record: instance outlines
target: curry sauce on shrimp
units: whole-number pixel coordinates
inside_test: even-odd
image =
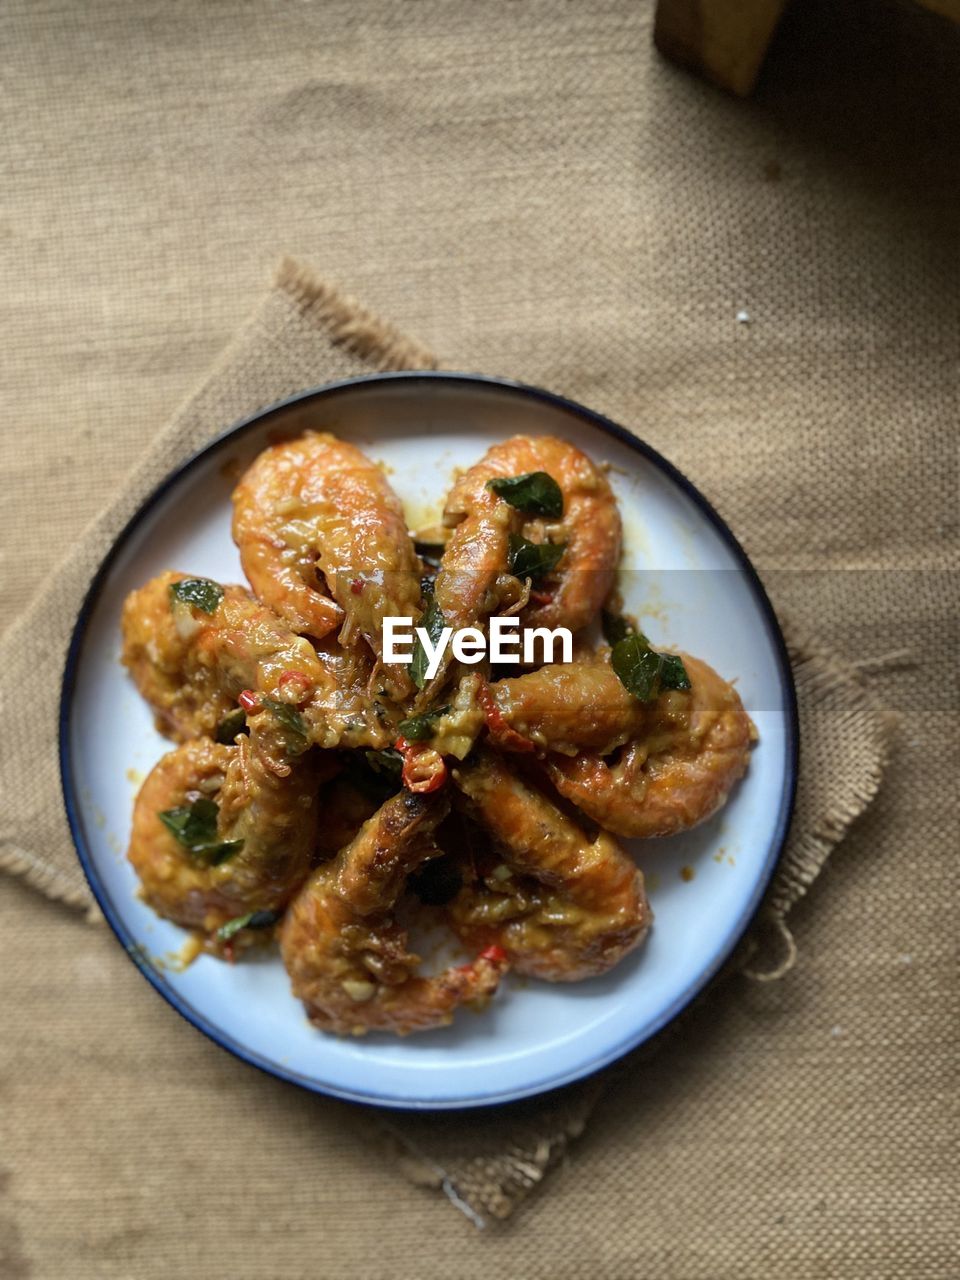
[[[294,993],[302,1001],[313,1025],[345,1036],[377,1031],[402,1035],[448,1025],[459,1007],[483,1005],[493,995],[507,966],[505,954],[497,947],[487,947],[471,962],[427,977],[418,973],[420,958],[408,950],[406,934],[392,914],[408,876],[438,851],[431,837],[449,808],[445,796],[420,796],[404,791],[385,802],[334,860],[319,867],[293,902],[281,930],[281,948]]]
[[[208,945],[218,950],[217,931],[246,914],[265,913],[279,919],[280,911],[308,874],[316,836],[318,784],[329,764],[316,755],[280,775],[245,737],[230,747],[201,737],[180,745],[157,763],[141,787],[135,805],[128,857],[140,880],[142,897],[158,914],[200,934]],[[235,946],[251,939],[249,932],[235,939]]]
[[[550,664],[538,670],[491,684],[483,706],[492,743],[507,751],[549,751],[573,756],[588,749],[604,757],[643,730],[652,718],[650,704],[640,702],[630,694],[600,654],[588,661],[583,659],[567,664]]]
[[[610,592],[621,551],[621,521],[614,496],[604,474],[575,446],[553,437],[515,436],[493,447],[455,482],[444,508],[443,523],[452,529],[440,562],[434,597],[446,621],[455,627],[470,626],[503,608],[522,604],[521,619],[533,626],[564,626],[575,632],[589,624]],[[517,565],[517,541],[555,548],[560,558],[547,572],[549,581],[540,592],[535,581]],[[550,516],[535,499],[512,498],[502,482],[544,476],[558,489],[560,500]],[[518,593],[516,578],[527,579],[527,593]]]
[[[526,515],[520,535],[538,545],[548,544],[563,547],[562,556],[541,590],[532,590],[530,600],[520,616],[531,627],[565,627],[574,633],[591,624],[612,589],[621,553],[622,528],[619,510],[606,475],[580,449],[554,437],[518,437],[515,442],[516,463],[527,473],[543,473],[555,481],[563,498],[560,516]]]
[[[643,941],[652,919],[640,871],[612,837],[603,832],[591,838],[546,797],[517,776],[496,753],[483,748],[453,772],[456,783],[469,812],[492,841],[497,857],[488,874],[465,886],[448,910],[458,934],[475,945],[501,945],[513,969],[552,982],[572,982],[605,973]]]
[[[224,717],[240,703],[246,712],[269,706],[290,725],[297,714],[305,742],[325,748],[344,745],[379,748],[387,745],[391,737],[389,709],[369,693],[374,660],[356,644],[347,650],[332,638],[315,647],[245,589],[168,570],[128,596],[122,614],[122,658],[143,697],[153,709],[159,731],[179,742],[201,735],[214,736]]]
[[[309,432],[261,451],[233,494],[233,533],[250,589],[168,570],[129,595],[122,612],[122,659],[162,734],[178,744],[154,766],[136,798],[128,856],[150,908],[198,937],[210,963],[276,937],[293,992],[318,1030],[340,1035],[408,1034],[447,1026],[462,1008],[485,1009],[510,971],[552,983],[582,982],[606,973],[642,946],[653,922],[642,873],[619,839],[670,835],[701,823],[727,802],[747,768],[757,733],[734,687],[697,657],[657,652],[627,618],[613,647],[598,643],[593,623],[615,594],[622,535],[619,509],[604,468],[558,437],[517,435],[499,442],[455,479],[443,510],[446,539],[429,582],[385,472],[354,445],[326,433]],[[409,893],[467,950],[463,962],[426,972],[401,923]],[[384,621],[391,616],[423,627],[403,661],[385,660]],[[525,646],[534,629],[573,632],[560,663]],[[506,617],[521,639],[523,658],[512,665],[494,643]],[[491,642],[485,656],[451,644],[443,629],[477,628],[469,643]]]
[[[662,693],[650,707],[648,723],[638,735],[629,739],[616,760],[609,760],[596,752],[583,752],[571,758],[556,754],[547,756],[547,770],[559,793],[607,830],[628,838],[661,837],[687,830],[710,818],[726,801],[732,789],[746,771],[757,733],[735,689],[707,664],[684,653],[682,659],[691,684],[690,691],[673,690]]]
[[[308,432],[300,438],[265,449],[252,463],[234,492],[233,533],[245,572],[257,596],[296,631],[321,639],[340,626],[340,641],[347,647],[358,634],[381,659],[384,615],[420,617],[420,565],[405,523],[403,510],[382,469],[351,444],[329,434]],[[405,671],[385,666],[381,677],[395,698],[407,695],[412,687]]]

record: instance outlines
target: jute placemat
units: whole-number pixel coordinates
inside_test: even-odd
[[[0,782],[6,801],[0,832],[0,863],[50,897],[97,915],[74,853],[60,802],[56,744],[57,681],[32,682],[35,670],[61,671],[70,631],[87,583],[121,527],[157,483],[183,458],[233,422],[286,395],[333,379],[377,370],[436,367],[437,360],[429,351],[293,261],[282,263],[271,290],[204,383],[162,432],[112,503],[97,518],[0,645],[0,697],[8,732],[0,742]],[[820,872],[834,846],[876,793],[886,761],[890,721],[851,667],[787,627],[798,693],[803,754],[795,823],[775,878],[752,931],[729,967],[761,982],[780,978],[792,965],[796,952],[786,917]],[[655,1042],[621,1064],[580,1085],[514,1106],[479,1112],[425,1116],[361,1114],[360,1128],[376,1127],[393,1145],[401,1169],[419,1183],[438,1187],[477,1224],[507,1216],[581,1134],[599,1094],[620,1072],[636,1072],[659,1043]],[[34,695],[26,701],[20,692],[33,685]]]

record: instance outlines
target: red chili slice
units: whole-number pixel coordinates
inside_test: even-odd
[[[294,694],[295,704],[299,706],[308,700],[313,687],[309,678],[302,672],[292,669],[287,669],[282,672],[278,680],[278,691],[282,694]]]
[[[441,788],[448,779],[447,767],[441,755],[435,749],[412,744],[402,736],[396,739],[394,746],[403,756],[402,781],[407,790],[419,794],[429,794]]]
[[[521,753],[529,753],[536,750],[535,743],[515,730],[508,724],[494,700],[489,686],[485,681],[480,688],[479,700],[491,738],[505,750]]]
[[[507,960],[507,953],[501,946],[494,944],[487,947],[480,953],[479,958],[490,961],[495,964],[504,964]]]
[[[479,960],[485,960],[499,967],[506,965],[508,959],[506,951],[500,946],[492,943],[479,953],[475,960],[457,967],[460,972],[471,972]]]
[[[252,713],[260,709],[260,699],[258,694],[254,691],[249,689],[245,689],[238,695],[238,704],[247,712]]]

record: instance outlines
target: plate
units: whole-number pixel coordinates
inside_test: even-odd
[[[245,1061],[306,1088],[364,1102],[411,1110],[464,1107],[509,1101],[568,1084],[611,1062],[661,1029],[699,992],[732,951],[758,905],[786,837],[795,789],[797,728],[793,683],[781,634],[759,580],[733,535],[691,483],[654,450],[609,420],[559,396],[511,382],[463,374],[386,374],[336,383],[285,401],[232,428],[172,474],[146,502],[121,534],[92,582],[71,641],[62,690],[60,748],[65,804],[81,863],[108,922],[145,977],[190,1023]],[[491,444],[516,433],[550,433],[567,439],[607,465],[625,519],[623,594],[654,643],[677,645],[707,660],[736,685],[761,735],[747,775],[719,816],[695,831],[663,841],[628,842],[647,877],[655,923],[647,943],[607,975],[578,985],[558,986],[510,977],[484,1013],[461,1012],[453,1027],[408,1038],[338,1039],[310,1028],[275,950],[233,967],[205,955],[181,972],[171,961],[186,940],[183,931],[157,917],[136,898],[136,879],[125,858],[134,795],[141,779],[170,745],[155,732],[150,714],[119,662],[121,605],[127,593],[164,569],[175,568],[225,581],[243,581],[230,533],[230,493],[236,472],[273,438],[309,428],[334,431],[385,463],[413,528],[435,522],[454,468],[474,462]]]

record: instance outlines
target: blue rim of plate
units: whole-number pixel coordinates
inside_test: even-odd
[[[130,959],[150,984],[184,1019],[222,1048],[271,1076],[314,1092],[358,1103],[400,1110],[453,1110],[498,1105],[549,1092],[588,1077],[650,1039],[674,1019],[710,983],[744,935],[759,906],[787,839],[794,810],[799,761],[799,728],[795,686],[786,645],[769,598],[749,558],[727,524],[694,484],[660,453],[614,421],[566,397],[518,381],[486,375],[440,371],[400,371],[338,380],[285,398],[232,425],[172,471],[144,501],[122,529],[92,579],[75,623],[65,662],[59,709],[59,762],[66,815],[84,875],[105,918]],[[138,525],[171,488],[201,459],[207,457],[244,433],[295,406],[369,383],[417,382],[498,389],[531,398],[567,412],[627,446],[658,468],[692,500],[734,555],[758,603],[776,659],[785,713],[785,771],[776,830],[750,899],[729,930],[723,946],[687,989],[653,1018],[587,1064],[523,1088],[463,1099],[408,1099],[329,1087],[251,1052],[190,1005],[151,965],[142,964],[137,957],[138,943],[125,926],[97,872],[84,833],[70,758],[69,739],[72,701],[87,625],[114,559]]]

